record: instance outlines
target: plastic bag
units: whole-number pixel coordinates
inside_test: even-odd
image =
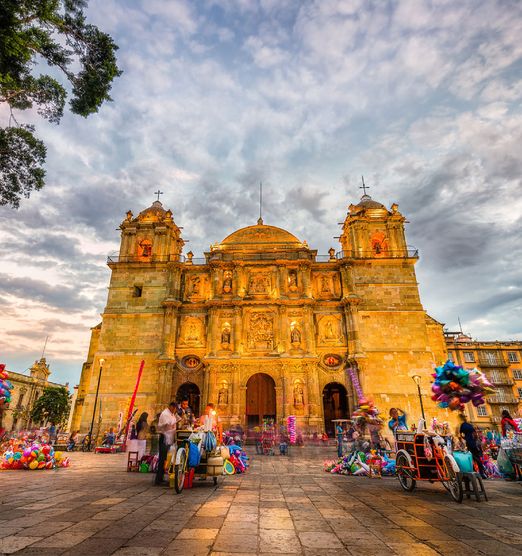
[[[191,442],[188,445],[188,467],[192,468],[198,466],[200,462],[201,456],[199,448],[196,444],[195,444]]]

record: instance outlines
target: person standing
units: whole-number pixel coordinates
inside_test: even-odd
[[[406,419],[406,413],[402,409],[396,408],[392,408],[388,411],[391,418],[388,424],[389,429],[394,433],[399,430],[408,430]]]
[[[57,433],[57,429],[55,424],[53,423],[52,422],[48,429],[49,441],[50,444],[53,445],[56,443]]]
[[[147,438],[149,431],[149,426],[147,421],[148,417],[148,413],[144,412],[140,416],[136,425],[137,443],[138,458],[140,461],[146,451],[146,446]]]
[[[516,422],[512,418],[510,414],[507,410],[503,410],[501,414],[501,421],[502,437],[506,437],[508,432],[512,431],[515,432],[521,432]]]
[[[342,425],[338,422],[336,425],[337,447],[337,454],[340,459],[343,455],[343,441],[344,431]]]
[[[189,401],[188,397],[183,397],[180,404],[178,408],[178,415],[181,419],[180,428],[185,429],[192,429],[195,420],[193,412],[189,405]]]
[[[181,418],[178,414],[178,408],[176,402],[172,401],[169,405],[160,415],[157,429],[160,434],[159,443],[159,453],[158,466],[155,481],[155,485],[162,485],[163,483],[165,463],[169,449],[174,443],[177,423]]]
[[[483,479],[488,478],[481,458],[482,452],[477,442],[477,433],[474,426],[468,422],[466,416],[463,414],[459,414],[459,418],[461,422],[459,433],[464,438],[467,448],[471,454],[475,463],[476,463],[480,474]]]

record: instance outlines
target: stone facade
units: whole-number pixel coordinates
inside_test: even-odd
[[[29,370],[29,376],[9,370],[9,380],[13,383],[12,398],[9,407],[0,412],[0,429],[4,427],[7,431],[16,430],[23,430],[39,426],[45,426],[49,423],[33,423],[30,416],[35,402],[42,394],[46,387],[57,387],[64,386],[68,389],[68,385],[63,385],[48,381],[51,373],[49,366],[43,356],[31,366]]]
[[[187,390],[194,404],[216,403],[224,424],[254,425],[264,416],[274,416],[278,421],[293,413],[302,429],[313,431],[331,430],[331,418],[348,416],[357,401],[347,367],[354,370],[366,395],[372,398],[384,414],[394,405],[419,418],[420,412],[417,391],[412,374],[422,374],[426,408],[432,414],[436,411],[428,396],[432,366],[444,360],[446,353],[442,326],[426,314],[420,302],[414,267],[419,255],[405,244],[404,219],[395,203],[390,210],[365,195],[357,205],[350,205],[340,236],[341,252],[330,248],[328,256],[321,257],[304,242],[287,231],[259,222],[237,231],[211,247],[204,260],[195,259],[191,251],[183,257],[181,231],[158,200],[136,217],[129,211],[121,226],[121,247],[118,257],[109,257],[108,264],[112,272],[108,297],[101,324],[94,328],[87,360],[83,367],[72,428],[86,431],[91,420],[101,358],[105,360],[100,386],[104,426],[114,425],[121,414],[126,412],[141,359],[146,363],[136,402],[139,409],[155,416],[169,400]]]

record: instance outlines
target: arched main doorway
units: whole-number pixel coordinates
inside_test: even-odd
[[[199,387],[195,384],[190,382],[186,382],[179,387],[176,394],[176,401],[179,402],[184,398],[188,398],[190,406],[195,416],[199,418],[200,412],[200,391]]]
[[[338,419],[348,419],[348,401],[346,388],[340,383],[333,382],[326,385],[323,390],[323,406],[325,430],[329,436],[333,436],[335,433],[335,427],[331,420]]]
[[[257,373],[250,377],[247,383],[246,398],[246,416],[248,428],[254,427],[260,425],[265,418],[276,418],[276,398],[275,383],[271,376],[264,373]]]

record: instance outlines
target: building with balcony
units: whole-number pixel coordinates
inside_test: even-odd
[[[468,414],[471,421],[484,428],[492,427],[499,428],[500,416],[503,409],[508,410],[512,416],[520,416],[522,411],[522,341],[511,341],[507,342],[493,341],[475,341],[469,336],[460,332],[445,332],[446,345],[448,352],[448,357],[465,368],[477,368],[485,374],[495,389],[495,393],[487,396],[487,403],[483,406],[476,408],[468,404]]]
[[[359,203],[350,205],[342,226],[339,247],[322,256],[294,234],[259,220],[256,224],[232,231],[199,259],[191,252],[183,253],[184,240],[171,212],[158,201],[135,217],[130,210],[121,224],[121,251],[107,260],[111,273],[107,303],[100,323],[92,329],[90,349],[82,371],[71,429],[87,430],[92,417],[101,359],[105,360],[98,394],[103,408],[103,427],[114,426],[127,409],[141,359],[146,364],[135,405],[153,417],[171,400],[187,395],[196,414],[208,402],[215,403],[225,426],[236,424],[252,428],[268,417],[280,422],[294,414],[302,431],[333,431],[332,419],[348,417],[356,404],[356,381],[386,416],[390,407],[400,407],[410,414],[412,420],[421,416],[414,374],[422,374],[427,410],[447,420],[447,413],[437,409],[428,397],[432,365],[445,359],[446,353],[442,325],[427,315],[421,303],[415,272],[418,252],[406,244],[405,219],[395,203],[389,209],[364,194]]]

